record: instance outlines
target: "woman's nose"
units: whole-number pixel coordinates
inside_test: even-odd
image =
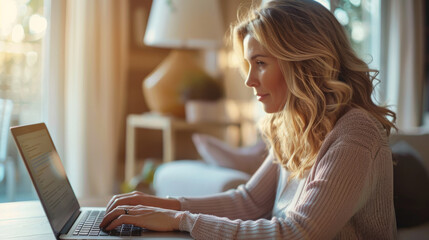
[[[258,81],[256,77],[254,76],[253,72],[249,70],[247,77],[245,81],[245,85],[249,87],[256,87],[258,85]]]

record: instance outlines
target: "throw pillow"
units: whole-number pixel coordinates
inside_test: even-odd
[[[268,152],[265,145],[262,141],[250,147],[234,148],[222,141],[214,137],[203,134],[193,134],[192,138],[195,146],[198,152],[205,162],[209,164],[222,167],[235,169],[252,175],[260,166],[265,158]]]

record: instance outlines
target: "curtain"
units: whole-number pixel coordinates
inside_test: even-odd
[[[54,0],[50,1],[45,1],[45,9],[47,21],[49,22],[43,44],[43,52],[44,58],[43,65],[44,79],[42,82],[42,113],[42,118],[49,130],[58,152],[61,157],[64,157],[64,147],[65,97],[64,99],[65,91],[64,85],[65,83],[65,39],[66,7],[66,0]]]
[[[52,133],[53,137],[64,163],[71,184],[78,197],[89,198],[111,195],[114,191],[114,185],[119,154],[120,139],[123,134],[124,118],[124,98],[127,62],[127,27],[128,1],[104,0],[55,0],[51,2],[52,32],[48,49],[47,80],[49,92],[46,96],[45,118]]]
[[[424,77],[424,4],[423,0],[404,1],[402,0],[382,0],[382,38],[381,45],[382,51],[380,76],[384,91],[382,97],[392,108],[397,114],[397,126],[402,131],[408,131],[422,125],[423,105]]]

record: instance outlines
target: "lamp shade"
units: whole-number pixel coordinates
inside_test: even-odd
[[[211,49],[218,48],[222,43],[223,33],[222,18],[219,6],[218,0],[153,0],[147,27],[145,33],[144,42],[146,45],[158,47],[189,49]]]

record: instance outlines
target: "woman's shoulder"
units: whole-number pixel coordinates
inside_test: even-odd
[[[342,116],[337,120],[335,127],[337,128],[339,127],[348,128],[352,127],[352,125],[358,124],[359,126],[372,127],[376,127],[376,125],[374,121],[375,120],[366,110],[358,108],[352,108],[349,110]]]
[[[369,113],[363,109],[353,108],[348,111],[340,118],[339,118],[330,134],[327,137],[325,141],[337,144],[353,144],[358,145],[370,150],[378,149],[381,145],[387,145],[387,136],[385,131],[383,127],[379,121],[373,116]]]

